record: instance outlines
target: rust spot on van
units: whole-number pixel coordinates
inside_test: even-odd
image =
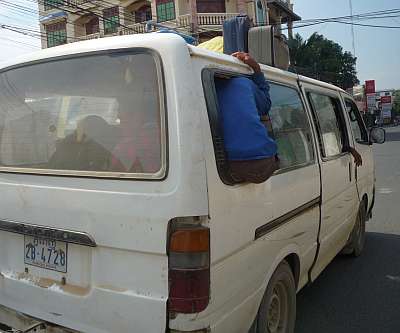
[[[80,296],[84,296],[90,293],[90,289],[89,287],[85,287],[77,286],[69,284],[63,284],[59,281],[57,281],[50,279],[44,278],[40,278],[37,285],[43,288],[47,288],[52,287],[56,285],[59,289],[66,293],[75,295]]]
[[[63,285],[61,281],[57,281],[53,279],[43,278],[38,278],[24,272],[22,273],[18,273],[17,276],[18,279],[24,279],[28,280],[33,284],[39,287],[48,289],[51,288],[57,288],[61,292],[78,296],[84,296],[90,293],[90,287],[85,287],[77,286],[69,284],[64,284]]]
[[[110,285],[99,285],[98,287],[102,289],[103,289],[116,292],[122,292],[120,293],[126,292],[129,290],[127,289],[126,289]]]

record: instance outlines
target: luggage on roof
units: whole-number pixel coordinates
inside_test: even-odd
[[[224,53],[230,55],[235,52],[241,51],[244,52],[248,52],[248,32],[251,26],[251,22],[248,16],[237,16],[233,18],[225,21],[224,21],[223,25],[224,47]]]
[[[262,26],[249,29],[248,40],[249,53],[257,62],[279,68],[285,70],[289,69],[290,56],[287,41],[285,36],[279,32],[275,30],[273,26]]]

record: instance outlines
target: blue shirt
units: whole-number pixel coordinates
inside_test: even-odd
[[[260,119],[260,115],[267,115],[271,107],[271,102],[269,94],[269,86],[262,73],[255,73],[251,79],[244,77],[240,77],[229,79],[216,79],[216,87],[218,98],[220,113],[219,113],[223,134],[225,149],[227,153],[228,160],[254,160],[268,158],[276,155],[277,151],[277,146],[275,141],[269,136],[267,131]]]

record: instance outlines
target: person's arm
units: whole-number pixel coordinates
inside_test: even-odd
[[[362,166],[362,158],[361,156],[355,148],[348,146],[344,146],[343,149],[344,152],[348,152],[353,156],[354,160],[355,163],[357,167]]]
[[[240,60],[246,64],[253,69],[254,73],[252,76],[252,79],[259,89],[256,94],[257,107],[261,115],[267,115],[271,107],[271,101],[269,91],[270,87],[264,76],[264,75],[261,71],[260,65],[247,53],[241,52],[237,52],[231,55]]]
[[[256,100],[258,109],[261,115],[268,115],[269,111],[270,111],[272,102],[271,101],[269,91],[270,91],[270,87],[262,72],[260,71],[261,72],[256,72],[252,75],[252,79],[255,84],[257,85],[258,89],[256,93]]]

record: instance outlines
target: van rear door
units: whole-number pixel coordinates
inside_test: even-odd
[[[176,116],[175,94],[169,100],[170,137],[167,137],[165,95],[171,85],[163,80],[161,57],[165,49],[159,57],[155,52],[141,48],[123,52],[119,51],[82,55],[37,62],[7,69],[0,73],[0,226],[0,305],[49,322],[84,332],[165,332],[167,320],[168,278],[168,258],[166,252],[168,222],[177,216],[207,215],[207,199],[203,163],[191,164],[188,158],[183,166],[179,155],[187,149],[184,143],[177,150],[177,133],[180,126]],[[185,170],[192,170],[190,185],[186,181]],[[168,151],[171,161],[168,165],[167,142],[173,143]],[[194,156],[196,149],[188,138]],[[168,68],[174,68],[168,61],[175,61],[166,58]],[[190,205],[192,198],[196,204],[196,210]],[[174,81],[173,74],[169,71],[169,80]],[[171,48],[177,47],[172,39]]]

